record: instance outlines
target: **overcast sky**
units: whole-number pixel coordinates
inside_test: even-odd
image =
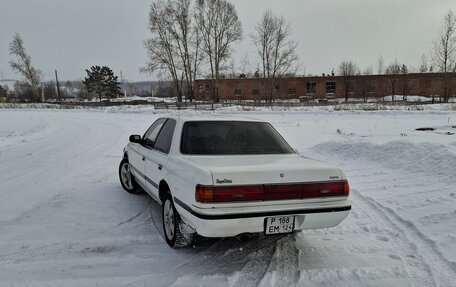
[[[256,68],[258,60],[249,37],[265,9],[270,8],[275,14],[284,16],[291,24],[293,31],[293,38],[299,43],[297,51],[304,69],[300,72],[316,74],[328,73],[343,60],[353,60],[363,69],[372,65],[375,72],[379,55],[383,55],[385,65],[395,60],[418,68],[422,54],[429,56],[433,41],[441,28],[443,16],[450,10],[456,11],[456,0],[450,0],[294,0],[233,0],[243,26],[244,40],[235,47],[235,62],[237,66],[247,54],[252,70]],[[20,78],[10,68],[8,63],[10,59],[8,46],[16,32],[22,35],[27,51],[32,57],[32,63],[44,72],[46,80],[54,78],[54,69],[57,69],[62,80],[71,80],[82,79],[85,75],[85,70],[93,65],[106,65],[112,68],[118,76],[121,70],[125,79],[131,81],[155,79],[155,76],[139,73],[138,69],[146,62],[146,52],[142,43],[149,35],[147,28],[147,16],[151,0],[0,0],[0,77],[16,79]]]

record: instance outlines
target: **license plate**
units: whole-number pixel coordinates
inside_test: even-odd
[[[282,216],[280,217],[271,217],[265,218],[265,224],[264,222],[265,230],[265,235],[276,234],[289,233],[293,232],[294,228],[294,224],[295,218],[294,216]]]

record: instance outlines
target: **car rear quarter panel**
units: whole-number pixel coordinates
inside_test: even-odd
[[[197,184],[209,185],[213,184],[211,172],[203,167],[197,165],[189,161],[182,157],[171,156],[167,164],[167,178],[166,180],[171,190],[172,195],[190,206],[194,204],[195,200],[195,188]]]

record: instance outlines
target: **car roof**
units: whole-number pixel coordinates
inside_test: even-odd
[[[255,122],[264,122],[266,121],[262,120],[251,117],[240,116],[222,115],[201,114],[197,115],[193,115],[185,115],[175,116],[177,115],[163,116],[166,118],[171,118],[180,121],[184,122],[191,121],[234,121]]]

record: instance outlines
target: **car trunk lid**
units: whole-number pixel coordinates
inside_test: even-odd
[[[212,174],[214,186],[245,185],[270,184],[298,183],[315,182],[340,181],[344,179],[340,169],[319,161],[307,158],[294,154],[288,155],[268,155],[230,156],[192,156],[188,158],[194,162],[209,169]]]

